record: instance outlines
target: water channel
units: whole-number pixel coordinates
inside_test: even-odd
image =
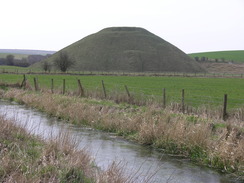
[[[176,183],[229,183],[234,181],[227,178],[227,177],[207,168],[194,165],[189,160],[165,155],[149,148],[135,143],[129,142],[114,135],[85,127],[77,127],[47,116],[46,114],[19,104],[12,102],[0,100],[0,115],[4,115],[8,119],[14,119],[19,124],[24,126],[27,130],[36,135],[40,135],[44,138],[51,138],[58,134],[61,131],[68,131],[79,141],[79,148],[86,148],[94,158],[96,163],[101,169],[105,168],[114,161],[122,162],[126,166],[126,170],[131,173],[138,171],[138,182],[142,182],[145,175],[156,173],[150,182],[165,183],[163,182]]]

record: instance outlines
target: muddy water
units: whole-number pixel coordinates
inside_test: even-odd
[[[163,182],[184,183],[194,183],[198,182],[203,183],[229,183],[234,181],[227,178],[225,176],[207,168],[197,166],[185,159],[168,156],[151,149],[147,147],[132,143],[110,134],[84,127],[77,127],[58,120],[55,118],[51,118],[46,115],[45,114],[18,104],[11,102],[0,100],[0,114],[4,114],[8,118],[15,119],[18,124],[22,125],[33,134],[40,135],[44,138],[52,138],[61,132],[59,131],[68,131],[79,141],[79,148],[86,148],[94,158],[96,163],[101,169],[105,168],[115,160],[122,163],[126,168],[129,174],[135,174],[132,172],[137,172],[138,182],[144,182],[145,175],[150,175],[156,173],[150,182],[165,183]]]

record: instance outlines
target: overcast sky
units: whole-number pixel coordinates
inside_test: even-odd
[[[0,49],[31,49],[52,50],[57,51],[77,41],[90,34],[97,32],[106,27],[121,26],[125,26],[142,27],[173,44],[186,53],[210,51],[229,50],[244,50],[244,0],[122,0],[31,0],[0,0],[0,20],[1,24],[0,29]]]

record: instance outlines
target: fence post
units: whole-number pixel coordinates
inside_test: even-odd
[[[104,81],[102,79],[102,84],[104,95],[105,98],[107,98],[106,89],[105,88]]]
[[[63,79],[63,91],[62,92],[64,96],[65,93],[65,79]]]
[[[128,89],[126,85],[125,86],[125,87],[127,94],[130,100],[130,94]]]
[[[51,89],[52,95],[54,92],[54,81],[55,80],[51,79]]]
[[[80,96],[84,96],[84,90],[81,84],[80,79],[78,79],[78,83],[80,94]]]
[[[228,115],[227,114],[227,94],[225,94],[224,97],[223,111],[223,120],[226,120]]]
[[[34,77],[34,83],[35,91],[38,91],[38,85],[36,77]]]
[[[182,109],[183,114],[185,110],[184,100],[185,102],[185,93],[183,88],[182,91],[182,103],[181,101]]]
[[[166,108],[166,90],[167,89],[163,88],[163,108]]]
[[[21,84],[21,88],[24,87],[25,87],[26,83],[26,77],[24,73],[23,78],[23,80]]]

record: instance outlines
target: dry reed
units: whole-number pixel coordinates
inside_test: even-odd
[[[39,137],[32,136],[21,127],[17,126],[13,121],[4,119],[4,117],[0,115],[0,182],[13,182],[20,183],[24,182],[28,183],[37,182],[84,182],[105,183],[109,182],[120,183],[132,183],[137,182],[134,175],[125,175],[124,167],[119,163],[114,162],[105,170],[100,170],[94,166],[93,160],[89,154],[84,149],[80,150],[77,150],[77,145],[75,140],[67,133],[61,133],[57,137],[45,142]]]
[[[170,153],[180,154],[189,157],[198,162],[218,169],[224,172],[230,172],[238,174],[239,177],[243,177],[244,171],[244,145],[243,124],[239,121],[223,121],[217,118],[205,118],[197,116],[178,113],[168,109],[163,110],[157,106],[141,107],[135,107],[128,105],[120,105],[107,101],[74,97],[57,95],[51,95],[47,93],[37,93],[14,89],[11,89],[2,95],[6,98],[14,98],[20,102],[40,109],[52,115],[66,119],[73,123],[87,125],[108,131],[112,131],[137,141],[144,144],[152,145],[158,148],[161,148]]]

